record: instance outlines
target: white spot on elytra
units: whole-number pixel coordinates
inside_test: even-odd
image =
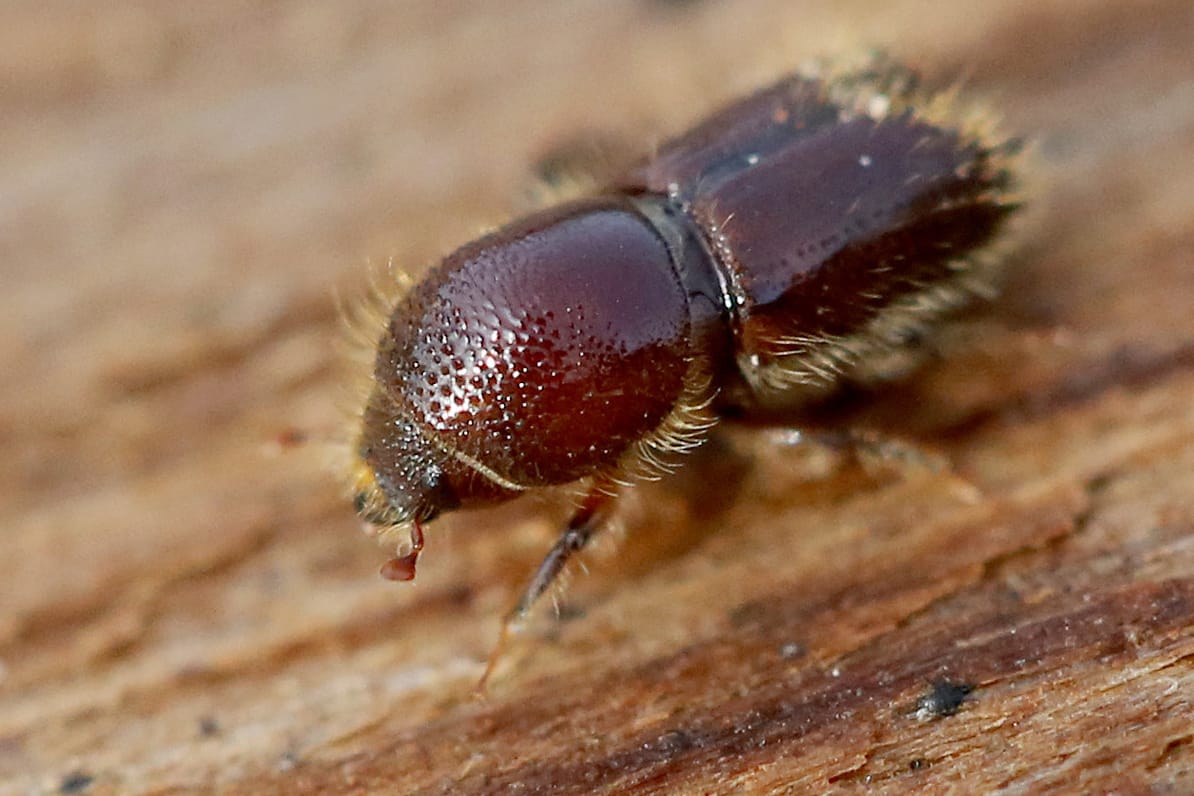
[[[858,157],[858,162],[861,167],[866,168],[872,165],[873,162],[871,157],[867,154],[863,154]]]

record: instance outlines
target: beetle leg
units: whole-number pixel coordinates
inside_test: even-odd
[[[958,471],[945,453],[921,443],[868,429],[849,428],[843,429],[814,428],[810,429],[784,429],[771,432],[771,436],[782,444],[809,444],[850,455],[872,477],[882,471],[888,471],[905,479],[927,474],[947,478],[960,498],[973,502],[982,495],[979,487]]]
[[[478,693],[483,693],[487,683],[501,655],[513,627],[522,622],[534,604],[556,580],[565,567],[572,555],[584,547],[600,527],[606,511],[615,498],[608,481],[602,480],[594,484],[584,498],[555,544],[542,561],[517,602],[505,616],[498,639],[477,687]]]
[[[942,452],[917,442],[868,429],[813,430],[802,432],[809,442],[849,453],[861,464],[869,469],[877,465],[889,467],[903,473],[909,474],[918,470],[931,473],[950,473],[953,469],[952,463]]]

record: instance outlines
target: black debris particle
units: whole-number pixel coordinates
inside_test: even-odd
[[[944,679],[933,682],[928,692],[920,697],[917,704],[916,717],[922,720],[951,716],[957,713],[967,696],[973,692],[974,688],[972,684],[952,682]]]
[[[75,770],[65,776],[59,785],[58,792],[61,794],[77,794],[85,792],[91,785],[95,778],[84,770]]]

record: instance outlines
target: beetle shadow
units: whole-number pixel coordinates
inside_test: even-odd
[[[680,469],[657,481],[639,484],[622,495],[616,521],[616,544],[597,543],[597,555],[588,560],[594,570],[601,570],[601,581],[631,582],[666,564],[698,553],[712,537],[734,536],[756,522],[747,503],[759,503],[757,510],[770,513],[779,488],[781,502],[814,503],[839,499],[842,492],[857,487],[857,476],[864,477],[846,453],[800,437],[794,417],[793,422],[770,430],[745,426],[731,420],[722,424],[702,446],[686,456]]]

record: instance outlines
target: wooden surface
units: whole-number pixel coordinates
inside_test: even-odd
[[[279,3],[17,0],[0,11],[0,349],[0,508],[5,540],[0,596],[0,793],[468,793],[1101,792],[1194,792],[1194,4],[1171,2],[730,2]],[[386,554],[365,538],[321,460],[344,392],[332,291],[359,289],[371,258],[415,269],[519,207],[536,156],[577,131],[600,129],[650,140],[805,59],[863,43],[881,43],[940,78],[962,75],[1037,143],[1042,196],[1003,300],[957,324],[944,356],[908,382],[843,408],[845,421],[911,439],[950,455],[958,474],[894,473],[743,430],[719,438],[672,480],[641,490],[625,509],[626,544],[588,557],[589,575],[574,578],[561,623],[543,615],[514,644],[484,703],[469,698],[505,607],[550,542],[560,509],[529,504],[434,524],[416,585],[385,584],[374,573]],[[298,429],[312,444],[283,445]]]

